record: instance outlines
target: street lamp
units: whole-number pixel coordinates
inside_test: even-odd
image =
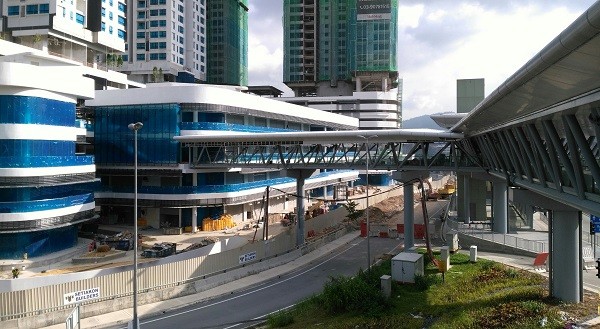
[[[133,313],[132,328],[139,329],[139,321],[137,311],[137,271],[138,263],[137,259],[138,251],[138,227],[137,223],[138,211],[138,190],[137,186],[138,178],[138,145],[137,138],[138,130],[144,126],[140,121],[135,123],[129,123],[128,128],[134,132],[134,243],[134,254],[133,267],[134,265],[133,274]]]
[[[361,135],[357,135],[357,137],[365,139],[365,146],[367,154],[366,169],[366,224],[367,246],[367,272],[370,268],[371,263],[370,248],[370,233],[369,210],[369,164],[370,160],[369,143],[369,139],[379,137],[376,135],[365,136]]]

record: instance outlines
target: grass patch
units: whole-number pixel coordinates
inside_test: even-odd
[[[501,264],[481,259],[476,263],[471,263],[468,255],[458,254],[451,255],[451,268],[445,275],[444,282],[437,268],[429,262],[425,269],[425,275],[416,277],[414,284],[392,283],[392,298],[385,298],[380,291],[380,277],[385,274],[391,276],[391,261],[386,261],[367,272],[360,271],[354,278],[334,277],[326,284],[322,293],[305,301],[286,313],[285,327],[291,329],[312,327],[327,328],[497,328],[563,328],[567,322],[563,309],[569,311],[569,305],[557,303],[548,297],[545,278],[536,274],[507,267]],[[591,316],[590,311],[581,311],[577,316]],[[268,324],[272,329],[278,326]]]

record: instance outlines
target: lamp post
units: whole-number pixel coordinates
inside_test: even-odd
[[[138,211],[138,190],[137,186],[138,178],[138,145],[137,138],[138,130],[142,128],[143,124],[139,122],[128,124],[128,128],[134,132],[134,240],[133,279],[133,311],[132,328],[137,329],[139,328],[139,321],[137,311],[137,271],[138,263],[137,259],[138,251],[138,227],[137,223]]]
[[[365,136],[363,135],[357,135],[357,137],[365,139],[365,146],[367,154],[366,169],[366,218],[367,252],[367,272],[370,268],[371,263],[370,246],[370,232],[369,209],[369,164],[370,160],[369,143],[369,138],[379,137],[376,135]]]

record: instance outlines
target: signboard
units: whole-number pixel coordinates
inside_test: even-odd
[[[240,256],[239,257],[239,264],[243,264],[249,262],[250,262],[256,259],[256,251],[253,251]]]
[[[97,288],[93,288],[64,294],[64,305],[78,303],[93,299],[100,298],[100,291],[98,286]]]
[[[591,233],[600,233],[600,217],[594,215],[590,215],[590,219],[591,227],[592,228]]]
[[[357,0],[357,21],[366,20],[377,20],[382,19],[391,20],[391,0]]]

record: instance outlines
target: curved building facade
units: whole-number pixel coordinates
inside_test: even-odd
[[[175,136],[192,135],[222,135],[255,132],[267,132],[357,129],[357,119],[259,97],[241,92],[243,88],[193,84],[161,83],[138,89],[98,91],[94,99],[86,102],[86,106],[94,113],[94,142],[98,174],[102,182],[102,188],[96,192],[96,201],[101,208],[102,222],[131,224],[133,220],[134,153],[134,135],[126,125],[140,121],[144,126],[138,132],[138,213],[151,227],[198,227],[204,218],[217,217],[225,213],[230,214],[236,222],[259,219],[266,187],[270,186],[286,193],[295,193],[295,179],[282,176],[280,170],[266,169],[222,168],[193,168],[193,158],[217,156],[217,154],[198,154],[186,145],[175,140]],[[315,189],[314,195],[332,192],[334,187],[358,179],[358,171],[331,171],[317,173],[305,181],[306,190]],[[292,212],[295,205],[293,198],[285,198],[284,193],[272,192],[269,211]]]
[[[78,136],[85,136],[85,129],[78,126],[76,118],[77,98],[89,98],[93,96],[94,81],[83,77],[76,67],[55,66],[44,67],[12,62],[0,62],[0,258],[19,258],[25,256],[39,256],[72,247],[77,243],[77,229],[79,224],[95,217],[95,206],[93,190],[95,182],[95,164],[92,156],[80,155],[76,152]],[[51,77],[60,77],[59,81]]]

